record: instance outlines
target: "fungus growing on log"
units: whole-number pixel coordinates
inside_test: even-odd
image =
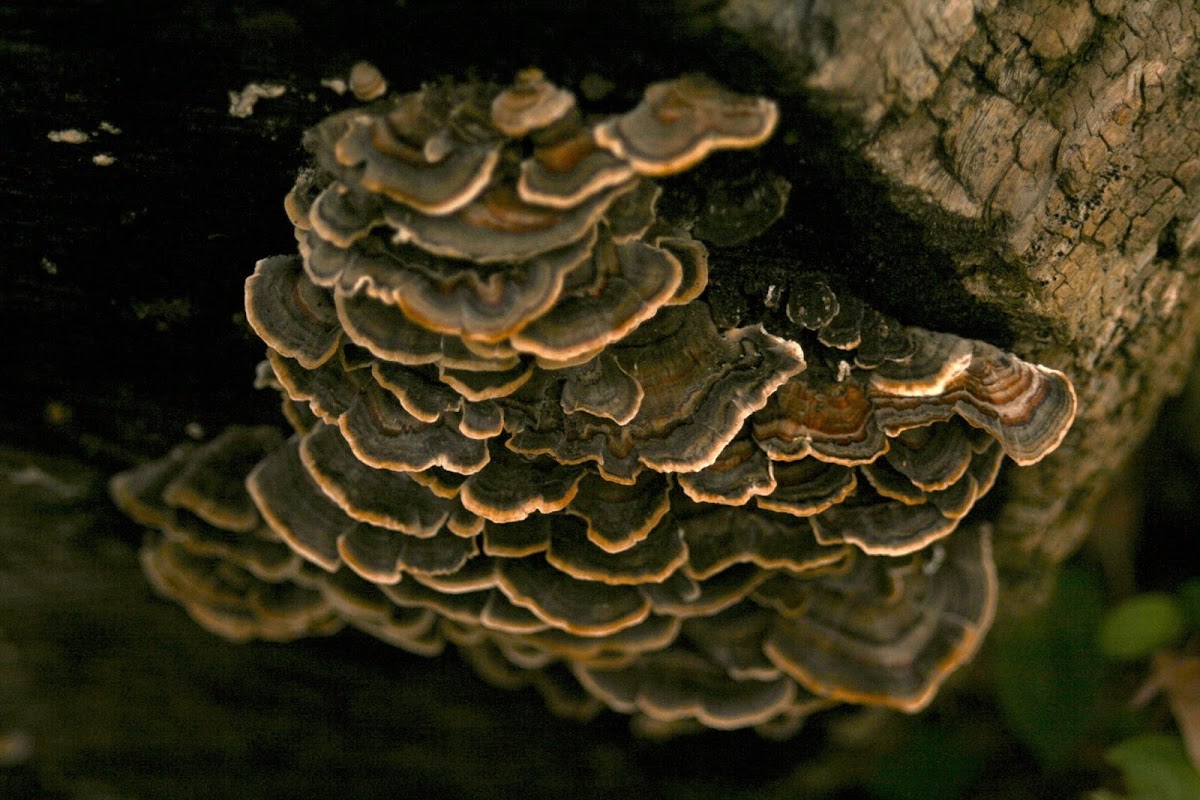
[[[536,69],[522,71],[513,85],[436,83],[410,94],[382,96],[383,77],[358,66],[355,95],[375,102],[332,115],[305,136],[316,165],[302,171],[284,204],[299,241],[299,255],[265,258],[246,282],[246,316],[269,350],[257,382],[280,391],[293,436],[240,427],[112,479],[112,497],[149,533],[142,560],[154,585],[212,631],[232,639],[322,636],[349,624],[413,653],[434,654],[451,642],[488,678],[503,686],[534,685],[555,709],[580,718],[607,706],[661,730],[687,727],[794,729],[811,711],[844,701],[917,711],[976,649],[991,621],[998,592],[987,526],[969,512],[993,485],[1004,455],[1032,464],[1058,445],[1075,415],[1075,392],[1063,374],[972,340],[904,325],[877,312],[820,273],[797,272],[774,300],[775,317],[742,328],[719,325],[705,299],[710,257],[697,232],[724,246],[739,240],[738,225],[659,218],[660,178],[692,168],[714,150],[759,147],[779,118],[774,102],[734,94],[695,74],[653,85],[632,112],[595,121]],[[781,214],[788,186],[774,175],[767,195],[746,206],[756,233]]]

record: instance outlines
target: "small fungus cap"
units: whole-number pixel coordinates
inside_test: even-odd
[[[491,121],[500,132],[512,138],[520,138],[536,130],[548,127],[564,117],[575,109],[575,99],[573,94],[550,83],[539,68],[529,68],[519,72],[513,85],[497,94],[491,105]]]
[[[597,143],[618,157],[627,160],[639,174],[654,176],[668,175],[689,169],[716,149],[757,147],[769,138],[778,120],[778,108],[774,102],[763,98],[750,98],[730,92],[702,74],[688,74],[678,79],[654,84],[647,88],[642,103],[631,112],[597,126],[595,136]]]
[[[371,101],[383,96],[387,91],[387,82],[380,70],[371,63],[364,61],[354,63],[350,71],[348,85],[355,97],[361,101]]]

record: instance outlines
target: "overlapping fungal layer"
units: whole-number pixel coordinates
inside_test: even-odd
[[[658,178],[690,168],[715,149],[757,146],[776,125],[775,104],[730,93],[695,75],[653,85],[633,112],[599,120],[583,117],[570,94],[530,69],[510,87],[440,84],[332,116],[306,137],[317,165],[302,173],[286,202],[301,254],[264,259],[247,282],[247,318],[270,348],[258,381],[281,391],[294,434],[285,443],[258,429],[241,429],[114,479],[113,496],[135,518],[154,529],[142,556],[155,585],[208,627],[231,638],[284,638],[327,633],[347,623],[416,653],[432,653],[453,642],[488,679],[506,686],[534,684],[561,712],[583,716],[605,705],[659,730],[699,726],[790,731],[813,709],[844,701],[919,710],[951,671],[971,656],[991,621],[997,586],[986,526],[962,521],[995,480],[1003,455],[1030,464],[1057,446],[1074,416],[1074,391],[1064,376],[980,342],[898,325],[813,274],[796,274],[771,325],[719,329],[703,298],[709,267],[704,243],[657,216]]]

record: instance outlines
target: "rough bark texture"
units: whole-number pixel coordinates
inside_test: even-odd
[[[1065,445],[1036,467],[1009,473],[1008,500],[998,518],[1003,564],[1026,573],[1039,562],[1057,563],[1077,549],[1109,478],[1144,437],[1165,395],[1177,390],[1191,360],[1200,318],[1200,215],[1200,7],[1186,0],[977,0],[873,2],[869,0],[732,0],[722,18],[787,64],[792,86],[842,122],[844,144],[863,155],[885,181],[891,202],[918,223],[931,245],[950,254],[961,284],[978,299],[1003,311],[1014,334],[1014,352],[1065,370],[1077,384],[1081,413]]]
[[[790,213],[756,248],[714,255],[713,289],[754,290],[797,263],[857,274],[867,298],[906,321],[988,339],[1070,373],[1080,393],[1081,417],[1061,450],[1035,468],[1009,471],[991,506],[1010,589],[1036,589],[1054,564],[1076,549],[1108,478],[1146,433],[1164,396],[1178,386],[1200,327],[1200,9],[1188,0],[978,0],[732,0],[728,3],[549,4],[526,17],[503,4],[348,2],[214,4],[199,1],[174,4],[143,2],[0,5],[0,103],[5,109],[0,189],[8,229],[0,241],[0,341],[6,367],[0,398],[0,473],[0,796],[193,797],[207,792],[242,797],[408,794],[483,797],[522,791],[531,796],[714,795],[774,785],[782,797],[845,781],[862,758],[851,748],[838,770],[791,771],[826,735],[823,722],[785,746],[719,734],[675,745],[633,744],[617,720],[582,727],[552,720],[529,693],[510,696],[481,685],[453,658],[425,662],[353,638],[285,647],[227,645],[193,627],[180,610],[154,599],[135,565],[136,529],[108,508],[101,489],[106,474],[160,453],[190,432],[279,419],[274,400],[249,388],[261,347],[241,317],[241,283],[256,259],[294,247],[279,203],[301,161],[300,132],[341,103],[319,81],[369,57],[402,89],[443,74],[505,77],[532,62],[568,86],[592,72],[615,83],[614,108],[628,107],[648,81],[698,68],[739,89],[770,94],[784,101],[784,125],[762,159],[794,184]],[[289,90],[242,120],[228,115],[228,93],[252,81],[279,82]],[[47,134],[72,127],[90,133],[84,145],[50,141]]]

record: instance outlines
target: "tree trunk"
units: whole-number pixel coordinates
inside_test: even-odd
[[[823,113],[839,121],[843,146],[867,160],[890,204],[912,218],[931,247],[949,254],[958,281],[978,300],[1001,310],[1012,331],[1015,353],[1065,370],[1079,392],[1080,414],[1064,446],[1035,467],[1009,472],[1006,501],[998,516],[999,559],[1016,574],[1045,575],[1037,563],[1057,563],[1077,549],[1111,477],[1145,436],[1165,396],[1177,391],[1192,360],[1200,317],[1200,196],[1200,36],[1200,6],[1175,0],[1047,0],[920,2],[732,0],[721,18],[786,66],[789,90],[808,95]]]
[[[219,7],[199,1],[0,5],[0,104],[6,109],[0,185],[8,232],[0,244],[0,327],[7,366],[0,396],[0,647],[0,795],[198,797],[207,787],[227,796],[370,795],[383,786],[464,797],[504,794],[606,796],[619,792],[754,790],[787,776],[801,754],[819,747],[821,725],[785,746],[738,735],[739,760],[728,760],[728,735],[666,745],[633,744],[615,719],[582,727],[551,719],[532,695],[506,695],[478,684],[452,657],[426,662],[353,638],[285,647],[227,645],[194,628],[179,610],[154,599],[136,567],[137,530],[108,508],[101,489],[106,474],[231,423],[279,421],[275,398],[250,388],[261,348],[241,312],[242,283],[258,258],[295,249],[280,202],[302,160],[300,132],[345,102],[320,83],[369,58],[403,91],[444,74],[506,77],[533,62],[565,86],[595,75],[615,86],[605,103],[627,108],[652,79],[700,69],[735,87],[780,98],[785,119],[763,162],[795,187],[770,252],[714,254],[714,281],[752,285],[781,264],[837,269],[872,302],[907,322],[985,339],[1068,373],[1079,392],[1080,415],[1062,448],[1034,467],[1008,470],[991,507],[1010,606],[1035,598],[1056,564],[1078,548],[1107,481],[1146,434],[1165,396],[1177,389],[1192,359],[1200,318],[1200,7],[1185,0],[949,0],[754,0],[553,4],[516,10],[464,2],[309,2],[293,10],[255,2]],[[230,114],[230,96],[252,82],[286,87],[243,118]],[[664,778],[663,763],[694,764]]]

